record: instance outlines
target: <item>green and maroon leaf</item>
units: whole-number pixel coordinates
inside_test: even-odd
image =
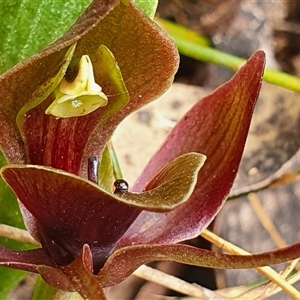
[[[83,116],[77,117],[77,110],[73,109],[71,104],[66,105],[66,102],[60,104],[56,103],[56,106],[63,106],[57,110],[75,117],[59,119],[55,116],[45,114],[45,111],[54,99],[54,94],[50,95],[42,104],[30,110],[24,111],[29,105],[24,106],[18,114],[22,113],[22,117],[23,125],[21,130],[26,149],[27,161],[33,164],[43,165],[47,165],[73,173],[78,173],[79,168],[84,147],[95,127],[97,123],[102,121],[125,106],[128,102],[129,96],[120,69],[112,53],[102,44],[98,50],[94,63],[94,67],[98,67],[101,79],[100,84],[103,88],[104,83],[106,89],[111,91],[114,99],[110,99],[110,103],[102,109],[100,108],[96,111]]]
[[[160,168],[176,156],[192,151],[202,153],[207,156],[207,160],[200,172],[195,190],[188,202],[167,214],[159,214],[143,212],[134,223],[122,239],[119,247],[133,243],[157,243],[176,242],[197,236],[211,221],[223,204],[228,194],[236,175],[244,147],[254,107],[259,93],[265,58],[263,52],[257,52],[249,60],[237,73],[231,80],[219,88],[212,94],[204,98],[191,109],[176,126],[158,152],[154,155],[134,187],[134,191],[142,190],[153,175]]]
[[[15,193],[22,204],[32,215],[37,221],[39,228],[39,240],[50,252],[54,261],[59,265],[68,263],[79,255],[84,244],[88,244],[95,255],[95,267],[100,268],[117,242],[143,209],[154,211],[166,211],[172,209],[186,201],[192,192],[197,180],[197,174],[205,159],[203,155],[196,153],[189,153],[181,156],[171,162],[156,175],[149,184],[148,190],[140,193],[120,192],[113,194],[108,192],[92,182],[66,172],[49,167],[28,165],[8,165],[2,168],[2,176]]]
[[[53,268],[48,266],[41,266],[37,268],[39,272],[45,281],[50,285],[56,288],[68,291],[76,291],[85,299],[94,299],[105,300],[106,298],[103,290],[99,282],[93,273],[93,261],[92,254],[90,250],[88,245],[84,245],[81,253],[71,264],[57,268]]]
[[[89,31],[118,4],[119,0],[107,0],[103,1],[94,1],[88,9],[83,14],[65,36],[38,54],[27,60],[20,63],[16,66],[0,76],[0,124],[1,132],[0,145],[7,159],[11,162],[23,162],[25,158],[24,148],[21,137],[16,124],[16,116],[19,110],[27,103],[32,102],[32,95],[39,96],[38,89],[50,79],[55,77],[59,70],[69,47]]]
[[[130,101],[125,108],[110,116],[96,128],[87,145],[82,162],[82,173],[86,174],[86,166],[87,158],[91,156],[97,156],[102,149],[115,128],[128,114],[155,99],[168,89],[173,80],[174,75],[177,70],[179,59],[177,49],[175,45],[163,31],[130,3],[128,6],[122,4],[115,9],[109,16],[99,23],[99,30],[95,37],[87,35],[78,44],[77,50],[81,48],[81,43],[91,44],[90,39],[96,38],[102,41],[102,44],[106,45],[114,55],[122,73],[130,97]],[[105,86],[102,84],[104,92],[109,95],[114,94],[109,90],[105,91]],[[96,67],[95,73],[96,81],[98,80],[98,71]],[[115,97],[110,97],[109,102],[115,101]]]
[[[78,43],[72,60],[77,61],[83,54],[88,54],[95,65],[94,71],[96,81],[102,86],[103,90],[110,98],[107,106],[100,108],[86,117],[80,117],[75,120],[53,120],[43,126],[44,120],[39,121],[35,127],[31,126],[33,139],[39,144],[43,138],[51,140],[52,148],[40,148],[46,152],[44,160],[43,155],[36,153],[29,158],[37,157],[33,163],[42,163],[66,170],[78,174],[81,162],[85,164],[87,157],[98,156],[115,127],[127,115],[134,110],[156,98],[168,88],[171,83],[178,64],[178,55],[175,45],[158,26],[144,15],[130,2],[127,6],[122,2],[117,6],[119,1],[113,0],[95,0],[78,21],[63,37],[40,53],[3,74],[0,78],[0,109],[2,113],[0,117],[0,144],[6,156],[10,162],[24,162],[25,156],[22,139],[15,122],[16,115],[26,103],[35,101],[31,96],[38,97],[41,93],[48,94],[40,89],[42,85],[57,74],[61,66],[64,56],[70,45],[76,42]],[[114,55],[121,71],[130,97],[130,102],[125,108],[116,113],[113,108],[120,99],[121,94],[112,87],[110,79],[104,76],[101,67],[101,63],[98,64],[98,53],[100,45],[105,45]],[[35,112],[26,113],[27,118],[44,114],[45,103],[43,107],[36,108]],[[61,160],[55,161],[51,156],[61,157],[62,153],[69,158],[66,165]],[[30,126],[23,130],[28,132],[27,137],[31,135]],[[73,150],[73,146],[77,143],[81,146]],[[86,164],[82,174],[86,175]],[[57,140],[53,136],[53,130],[56,134]],[[86,152],[82,160],[83,150]],[[51,102],[51,96],[46,101]],[[72,145],[68,145],[71,140]]]
[[[42,265],[53,266],[53,263],[48,255],[44,249],[37,249],[20,251],[9,249],[1,245],[0,246],[0,265],[3,266],[16,269],[24,270],[32,272],[37,272],[37,266]]]
[[[118,283],[126,278],[141,265],[147,263],[155,261],[174,261],[180,263],[197,266],[220,269],[248,269],[277,264],[298,258],[300,257],[300,241],[299,243],[280,249],[259,254],[249,255],[233,255],[214,252],[209,250],[201,249],[182,244],[142,245],[130,246],[119,249],[111,255],[98,275],[99,280],[103,287],[111,286]]]

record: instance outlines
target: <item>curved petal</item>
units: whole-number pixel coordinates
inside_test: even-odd
[[[81,254],[83,244],[89,244],[92,249],[93,253],[97,259],[95,263],[98,267],[103,264],[112,248],[140,212],[140,210],[120,202],[121,198],[111,194],[101,189],[95,184],[72,174],[48,167],[24,165],[13,165],[11,166],[5,166],[2,170],[2,176],[15,193],[21,202],[37,221],[40,227],[40,240],[43,246],[50,248],[51,244],[48,240],[52,241],[53,247],[57,244],[74,258]],[[54,260],[59,264],[70,263],[70,258],[61,261],[61,249],[56,256],[55,249],[50,249]]]
[[[164,32],[152,21],[145,16],[129,1],[125,5],[123,0],[116,8],[118,1],[114,0],[95,1],[95,0],[82,16],[66,34],[66,35],[37,55],[0,76],[0,109],[2,113],[0,117],[0,144],[9,162],[24,162],[24,149],[20,134],[15,123],[16,115],[25,103],[32,101],[32,97],[42,84],[57,74],[64,56],[69,46],[77,41],[77,45],[73,58],[74,62],[83,55],[89,55],[94,66],[95,79],[109,98],[108,105],[99,109],[88,116],[72,122],[64,120],[58,120],[54,118],[43,126],[44,120],[40,121],[29,133],[35,136],[37,144],[42,143],[43,138],[50,139],[50,146],[40,148],[48,155],[45,164],[78,174],[82,161],[84,165],[82,175],[86,175],[86,161],[89,156],[98,156],[117,124],[132,111],[156,98],[168,88],[178,67],[178,53],[174,44]],[[103,77],[103,66],[98,57],[100,45],[105,45],[114,55],[121,71],[130,96],[130,103],[117,114],[115,108],[119,101],[120,95],[111,84],[108,77]],[[50,155],[64,156],[64,162],[60,160],[54,164],[48,162]],[[36,113],[42,115],[50,102],[46,104]],[[36,160],[31,163],[40,164],[44,162],[39,153],[35,154],[42,162]],[[71,145],[66,145],[64,140],[68,141]],[[58,143],[63,143],[61,150]],[[48,132],[51,137],[46,137]],[[85,155],[82,160],[83,150]]]
[[[298,258],[300,255],[300,241],[299,243],[280,249],[259,254],[249,255],[234,255],[224,254],[180,244],[145,245],[130,246],[119,249],[111,255],[98,275],[99,280],[103,287],[111,286],[120,282],[126,278],[141,265],[147,263],[155,261],[173,261],[185,264],[204,267],[222,269],[234,269],[253,268],[277,264]]]
[[[130,192],[121,194],[122,198],[127,200],[129,205],[130,204],[134,205],[145,210],[161,212],[169,211],[177,207],[178,205],[187,201],[192,193],[196,184],[198,172],[203,165],[206,158],[205,156],[197,153],[188,153],[178,157],[165,166],[159,173],[155,175],[147,185],[144,192],[138,193],[130,193]]]
[[[54,96],[64,95],[61,92],[52,94],[39,105],[28,111],[22,116],[23,126],[22,125],[23,139],[26,148],[27,162],[34,164],[51,166],[76,174],[79,172],[82,155],[87,142],[96,125],[104,121],[107,117],[121,109],[128,103],[129,97],[120,69],[113,55],[109,49],[102,44],[98,51],[97,60],[101,68],[101,79],[109,83],[109,89],[115,95],[114,99],[109,99],[109,106],[106,98],[104,108],[100,109],[95,101],[91,95],[85,96],[76,96],[75,108],[72,101],[67,101],[57,104],[64,97],[54,100]],[[53,116],[46,115],[51,107],[56,107],[56,111],[63,119],[56,118],[59,115]],[[94,74],[84,74],[87,75],[84,94],[88,92],[88,81],[94,80]],[[59,85],[60,89],[63,83],[63,90],[67,93],[67,89],[64,83],[66,79]],[[88,60],[88,72],[92,68],[90,59],[85,55]],[[72,65],[69,72],[71,75],[74,67],[76,71],[78,64]],[[84,80],[76,77],[72,83],[77,79],[78,83]],[[78,101],[82,104],[77,107]],[[100,86],[95,83],[100,90]],[[68,117],[66,120],[62,117]]]
[[[236,175],[244,147],[254,107],[260,89],[265,58],[264,53],[260,51],[253,55],[231,80],[219,88],[212,94],[206,97],[196,104],[183,118],[172,131],[165,142],[146,167],[141,176],[135,185],[133,190],[140,191],[161,166],[180,154],[191,151],[199,152],[207,155],[207,160],[198,177],[198,183],[190,199],[183,205],[167,214],[159,214],[143,212],[133,224],[122,239],[119,246],[141,243],[159,243],[176,242],[197,236],[211,221],[223,204],[228,194]]]
[[[94,263],[98,266],[102,265],[109,253],[140,212],[142,208],[157,211],[163,211],[172,209],[188,199],[194,188],[197,178],[197,174],[204,161],[203,155],[195,153],[190,153],[177,158],[159,172],[149,185],[149,190],[139,194],[126,192],[114,194],[108,192],[92,182],[66,172],[48,167],[28,165],[9,165],[2,168],[1,173],[3,178],[16,194],[20,201],[38,222],[41,227],[39,238],[43,244],[49,248],[52,244],[56,244],[72,255],[74,259],[78,256],[84,244],[89,244],[96,258]],[[58,258],[63,255],[60,248],[57,257],[53,259],[59,264],[64,264]]]
[[[59,70],[70,45],[74,43],[89,31],[93,29],[95,25],[111,11],[119,2],[118,0],[106,0],[104,1],[94,1],[91,5],[82,15],[71,29],[69,30],[65,36],[38,54],[27,60],[18,64],[17,66],[9,70],[0,76],[0,129],[0,145],[8,161],[16,163],[24,162],[25,156],[24,146],[18,129],[16,123],[16,115],[23,105],[31,101],[32,96],[39,87],[57,74]]]
[[[52,268],[48,266],[39,266],[38,269],[39,273],[48,284],[56,288],[68,291],[76,291],[85,299],[99,299],[101,300],[106,299],[104,292],[99,282],[93,274],[92,264],[92,254],[88,246],[84,244],[81,255],[74,261],[69,265],[57,268]]]
[[[4,247],[0,244],[0,265],[3,266],[18,269],[24,270],[32,272],[37,272],[37,266],[42,265],[53,266],[53,263],[48,255],[44,249],[37,249],[22,251],[12,250]]]
[[[99,30],[94,38],[100,41],[109,48],[114,55],[122,72],[123,77],[130,97],[130,100],[125,108],[110,116],[96,128],[88,142],[82,161],[82,170],[81,174],[85,176],[87,167],[87,158],[91,156],[97,156],[102,149],[117,125],[128,115],[142,106],[157,98],[168,89],[173,81],[174,75],[178,68],[179,58],[177,48],[174,43],[164,31],[158,26],[142,13],[129,1],[128,5],[121,4],[99,24]],[[101,75],[101,68],[91,54],[91,58],[94,64],[96,81],[100,83],[104,92],[108,95],[113,95],[113,92],[100,81]],[[91,37],[87,35],[82,42],[89,44]],[[116,95],[109,98],[109,103],[115,101]],[[77,50],[81,47],[81,41],[77,46]],[[91,53],[95,50],[89,49]]]

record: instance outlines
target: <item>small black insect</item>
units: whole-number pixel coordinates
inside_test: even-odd
[[[128,183],[124,180],[123,179],[119,179],[115,181],[114,184],[115,189],[114,193],[116,194],[120,193],[127,192],[129,187]]]

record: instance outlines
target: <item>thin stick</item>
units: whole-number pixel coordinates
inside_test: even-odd
[[[300,279],[300,272],[297,272],[297,273],[289,277],[287,281],[289,284],[293,284],[299,281]],[[277,287],[270,291],[266,296],[268,297],[273,295],[281,291],[282,290],[281,287],[277,286]],[[296,299],[298,299],[297,297]]]
[[[285,241],[284,241],[274,225],[272,221],[266,213],[258,197],[255,193],[250,193],[248,196],[249,201],[258,218],[260,222],[268,233],[271,238],[275,244],[279,247],[285,247],[286,245]],[[287,265],[284,270],[278,273],[280,274],[282,278],[286,279],[287,277],[297,265],[299,259],[296,259],[287,264]],[[269,292],[277,287],[276,283],[272,282],[267,290]]]
[[[252,193],[251,192],[248,196],[249,201],[260,222],[261,223],[276,245],[278,247],[285,247],[286,245],[285,241],[282,238],[271,220],[264,210],[259,199],[256,194]]]
[[[143,279],[154,282],[170,289],[181,293],[187,295],[200,298],[204,300],[215,299],[226,299],[226,298],[208,289],[188,283],[174,276],[167,274],[163,272],[149,267],[144,265],[142,265],[132,274]]]
[[[247,195],[252,192],[253,193],[276,187],[285,184],[291,183],[297,180],[299,180],[300,176],[300,170],[293,172],[288,173],[278,174],[280,170],[275,174],[257,183],[237,189],[231,193],[228,199],[229,200],[233,200]]]
[[[255,287],[244,293],[239,295],[239,299],[265,299],[265,298],[276,294],[283,290],[282,289],[282,288],[278,286],[273,287],[271,286],[275,284],[274,282],[268,282],[268,283]],[[288,284],[293,284],[300,280],[300,272],[298,272],[287,279]],[[223,293],[222,290],[218,290],[219,293]],[[259,295],[259,296],[256,295],[260,294]]]
[[[288,265],[284,270],[280,272],[280,274],[283,278],[287,278],[288,275],[295,269],[299,270],[298,261],[299,263],[299,259],[299,258],[292,261]]]
[[[284,279],[274,270],[270,267],[257,267],[256,270],[272,281],[276,283],[279,286],[290,296],[294,299],[300,299],[300,292],[292,286]],[[238,247],[223,239],[219,237],[213,233],[207,230],[204,230],[201,234],[202,237],[209,241],[213,244],[222,249],[233,254],[246,255],[252,254]]]
[[[0,236],[3,237],[21,242],[31,244],[38,247],[41,247],[40,243],[33,238],[28,232],[28,231],[11,226],[3,224],[0,224]]]

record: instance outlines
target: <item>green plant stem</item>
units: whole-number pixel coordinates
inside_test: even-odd
[[[113,167],[113,172],[115,179],[122,179],[123,177],[120,165],[118,160],[117,155],[115,151],[112,143],[110,139],[107,143],[107,144],[109,151],[111,160]]]
[[[162,28],[168,32],[175,42],[180,53],[187,56],[200,61],[208,62],[228,68],[236,72],[246,61],[246,60],[223,52],[209,47],[205,41],[205,39],[193,31],[188,29],[182,30],[182,26],[179,26],[174,23],[164,20],[158,18],[157,22]],[[267,82],[277,85],[296,92],[300,92],[300,78],[288,74],[283,72],[273,70],[266,68],[264,74],[263,79]],[[198,39],[194,38],[198,35]]]
[[[169,35],[176,35],[186,39],[187,40],[196,44],[209,47],[211,44],[208,38],[205,37],[183,26],[163,19],[157,18],[155,20],[157,24],[161,26],[163,29],[167,31]]]

